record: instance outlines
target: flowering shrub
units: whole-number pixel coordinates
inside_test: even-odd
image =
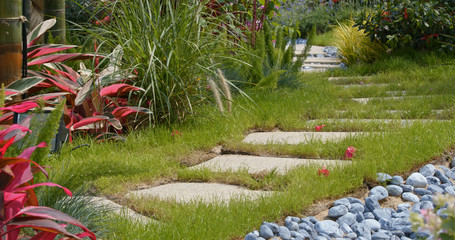
[[[454,43],[454,40],[443,36],[443,34],[451,35],[455,35],[455,0],[435,0],[422,2],[417,0],[393,0],[391,1],[384,1],[376,6],[376,10],[368,16],[362,16],[356,20],[356,25],[361,29],[363,29],[372,40],[378,40],[392,48],[400,48],[411,47],[417,49],[437,47],[446,47],[442,42]]]
[[[411,213],[410,219],[412,223],[412,227],[413,231],[426,231],[432,233],[433,239],[450,240],[455,239],[455,196],[447,195],[438,195],[434,200],[438,206],[436,210],[424,209],[420,210],[420,214],[416,213]]]
[[[318,174],[319,176],[323,176],[325,177],[329,176],[329,170],[325,168],[325,167],[324,165],[322,169],[318,169]]]

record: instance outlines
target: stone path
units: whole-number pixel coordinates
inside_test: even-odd
[[[403,96],[385,97],[378,97],[360,98],[352,98],[352,100],[357,102],[359,103],[366,104],[371,101],[376,100],[380,101],[395,100],[401,100],[414,99],[419,98],[432,97],[432,95],[422,95],[420,96]]]
[[[259,144],[296,144],[307,143],[311,141],[321,141],[325,142],[330,141],[338,141],[347,137],[354,136],[358,135],[363,133],[355,132],[257,132],[248,135],[243,141],[244,143]]]
[[[326,47],[318,46],[312,46],[309,52],[309,56],[305,60],[303,64],[302,68],[304,72],[321,72],[325,71],[329,69],[339,68],[341,61],[337,56]],[[299,54],[304,50],[305,46],[304,44],[298,44],[294,53]]]
[[[231,185],[215,183],[171,183],[147,189],[133,191],[127,194],[127,197],[132,198],[157,198],[164,201],[175,201],[179,203],[201,202],[210,203],[229,203],[230,200],[235,199],[243,199],[251,201],[270,195],[274,192],[258,191],[253,191],[240,187]]]
[[[278,174],[284,174],[288,171],[296,167],[313,165],[322,167],[323,166],[344,166],[351,163],[350,161],[340,160],[326,160],[293,158],[273,157],[268,157],[245,155],[220,155],[208,161],[191,168],[196,169],[208,168],[212,171],[220,172],[227,171],[237,171],[245,169],[247,170],[249,174],[254,174],[274,171]]]

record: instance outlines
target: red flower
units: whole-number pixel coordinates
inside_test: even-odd
[[[182,136],[182,133],[176,130],[173,130],[173,132],[171,134],[172,137],[181,136]]]
[[[315,126],[315,130],[318,131],[320,131],[322,127],[325,127],[327,125],[322,125],[318,126]]]
[[[352,146],[350,146],[350,148],[349,146],[345,152],[345,159],[349,159],[353,157],[357,149]]]
[[[325,176],[329,176],[329,170],[324,168],[326,167],[324,165],[323,168],[318,170],[318,175],[321,176],[321,175]]]
[[[404,14],[404,18],[407,19],[408,17],[407,9],[405,7]]]

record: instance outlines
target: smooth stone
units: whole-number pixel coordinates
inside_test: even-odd
[[[450,164],[450,167],[453,168],[455,167],[455,156]]]
[[[393,215],[391,214],[396,213],[396,211],[392,208],[383,208],[387,213],[389,215]]]
[[[380,229],[378,232],[383,233],[390,237],[392,237],[391,231],[387,230]]]
[[[291,220],[294,222],[299,223],[300,222],[300,218],[296,217],[291,217]]]
[[[453,184],[451,181],[450,183],[446,183],[439,185],[441,188],[445,189],[447,187],[453,186]]]
[[[414,193],[420,196],[429,195],[427,194],[432,194],[432,192],[431,191],[424,188],[415,188],[414,191]]]
[[[399,185],[404,183],[404,179],[400,176],[398,175],[394,175],[396,176],[393,176],[390,182],[390,184],[395,185]]]
[[[271,223],[264,221],[262,224],[270,228],[274,234],[277,234],[279,230],[279,225],[275,223]]]
[[[392,240],[400,240],[400,237],[399,237],[395,235],[391,235],[393,236],[389,239]]]
[[[257,240],[267,240],[265,238],[259,237],[258,236]]]
[[[386,188],[388,192],[391,196],[398,196],[402,194],[403,193],[403,189],[400,187],[396,185],[389,185],[387,186],[386,187]]]
[[[400,240],[413,240],[409,238],[405,236],[404,236],[400,238],[402,239]]]
[[[445,175],[449,178],[455,180],[455,172],[454,172],[450,169],[444,166],[438,166],[442,169],[443,169]]]
[[[428,190],[433,194],[442,194],[444,193],[444,189],[443,189],[440,187],[436,185],[430,185],[427,187],[427,191]]]
[[[285,226],[291,231],[297,231],[299,230],[299,226],[298,223],[297,223],[293,221],[290,222],[290,223]]]
[[[351,227],[354,232],[360,237],[363,237],[367,239],[371,239],[371,229],[366,225],[361,223],[357,223],[351,226]]]
[[[329,239],[322,236],[318,236],[314,239],[317,240],[327,240]]]
[[[414,194],[409,192],[406,192],[402,194],[402,197],[404,200],[416,203],[420,201],[419,197]]]
[[[311,226],[312,227],[314,227],[314,223],[311,221],[309,217],[305,217],[307,218],[302,218],[301,221],[303,223],[305,223]]]
[[[380,223],[376,220],[372,219],[367,219],[362,222],[362,223],[366,224],[372,231],[378,231],[381,227]]]
[[[388,230],[393,230],[393,225],[392,221],[389,220],[384,218],[382,218],[378,220],[381,226],[381,229]]]
[[[376,209],[372,211],[374,212],[373,213],[375,217],[375,219],[379,221],[381,219],[385,219],[390,220],[391,217],[385,210],[381,209]]]
[[[401,218],[396,218],[398,219],[393,219],[393,226],[410,226],[412,225],[408,218],[405,219]]]
[[[357,234],[353,232],[346,234],[345,237],[350,239],[354,239],[357,238]]]
[[[280,226],[278,231],[278,235],[281,239],[286,240],[291,240],[291,237],[289,229],[283,226]]]
[[[342,237],[343,233],[339,227],[339,224],[331,220],[323,220],[325,221],[320,221],[315,224],[315,228],[318,233],[321,234],[326,234],[330,236],[331,237]]]
[[[375,174],[377,175],[377,181],[381,183],[383,183],[388,182],[392,180],[392,176],[388,174],[384,173],[379,173]]]
[[[375,219],[375,217],[373,213],[371,212],[366,212],[362,215],[364,215],[364,219]]]
[[[431,195],[425,195],[420,198],[420,202],[427,201],[428,201],[432,202],[433,200],[433,196]]]
[[[307,224],[303,225],[299,225],[299,231],[303,230],[310,234],[311,238],[315,238],[318,235],[316,230],[314,229],[313,225],[310,225]]]
[[[255,230],[254,229],[253,234],[255,234],[258,238],[259,236],[259,231]]]
[[[402,231],[398,230],[393,230],[391,231],[392,235],[394,235],[400,238],[405,235],[404,234]]]
[[[333,204],[335,206],[343,205],[345,206],[349,209],[351,206],[351,204],[347,198],[344,198],[336,200]]]
[[[420,204],[420,210],[425,209],[434,209],[433,203],[430,201],[421,201]]]
[[[411,207],[411,212],[419,213],[420,211],[421,204],[420,202],[415,204]]]
[[[414,233],[409,236],[413,239],[426,239],[430,240],[429,238],[431,235],[432,234],[428,231],[419,231]]]
[[[413,173],[407,178],[406,183],[408,185],[410,185],[414,187],[415,188],[425,188],[428,184],[427,180],[426,179],[422,174],[418,173]]]
[[[294,231],[290,231],[291,237],[295,239],[304,239],[303,235],[298,232]]]
[[[374,232],[371,237],[372,237],[372,240],[389,240],[391,237],[384,233],[380,232]]]
[[[358,203],[364,205],[364,204],[360,199],[352,197],[347,197],[347,198],[351,204],[356,203]]]
[[[447,187],[444,189],[445,193],[455,196],[455,186],[451,186]]]
[[[365,205],[363,204],[357,203],[353,203],[350,208],[349,211],[350,212],[355,214],[359,213],[363,213],[365,209]]]
[[[426,177],[433,176],[436,170],[435,166],[431,164],[428,164],[419,169],[419,173]]]
[[[259,232],[259,236],[264,238],[267,239],[272,238],[274,235],[272,230],[266,225],[261,225]]]
[[[334,207],[333,207],[329,209],[328,216],[328,217],[336,219],[348,213],[348,208],[344,205],[339,205]]]
[[[392,214],[392,218],[408,218],[410,214],[410,211],[406,209],[405,211],[400,211],[402,212]]]
[[[315,224],[319,221],[313,216],[308,216],[310,217],[306,217],[310,220],[311,223]]]
[[[376,197],[378,201],[380,201],[388,197],[388,193],[387,189],[381,186],[376,186],[370,190],[369,197],[374,196]]]
[[[359,222],[363,222],[361,221],[365,220],[365,218],[363,214],[364,213],[357,213],[356,216],[356,221]]]
[[[245,240],[258,240],[258,238],[254,233],[250,233],[246,235],[244,239]]]
[[[338,218],[337,222],[338,224],[345,223],[350,226],[358,221],[356,219],[356,214],[350,213],[346,213],[346,214]]]
[[[410,208],[411,206],[411,204],[407,203],[400,203],[399,205],[398,203],[397,209],[400,210],[406,210]]]
[[[447,183],[451,183],[451,182],[447,176],[439,170],[436,170],[434,176],[438,178],[440,180],[442,184]]]
[[[429,176],[431,177],[426,177],[428,184],[433,185],[440,185],[441,183],[441,181],[437,178],[433,176]]]
[[[446,219],[448,216],[446,212],[447,210],[447,208],[441,207],[443,208],[439,208],[436,212],[436,214],[442,218],[442,219]]]
[[[375,209],[381,209],[381,206],[379,204],[377,199],[376,198],[368,197],[366,198],[365,199],[365,204],[367,208],[364,210],[367,210],[371,212]]]
[[[343,222],[344,223],[338,224],[340,225],[340,229],[346,234],[354,232],[353,231],[349,225]]]
[[[310,233],[309,233],[305,230],[301,229],[300,228],[297,232],[302,236],[305,238],[312,238]]]
[[[403,190],[403,192],[413,192],[414,188],[414,187],[410,185],[402,184],[403,185],[399,185]]]

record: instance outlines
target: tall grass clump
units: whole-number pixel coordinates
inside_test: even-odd
[[[153,113],[150,118],[152,123],[167,121],[171,122],[182,119],[186,114],[191,114],[195,104],[210,99],[207,95],[211,94],[207,87],[209,79],[218,79],[216,71],[220,59],[231,56],[236,49],[237,36],[228,30],[231,22],[229,15],[217,15],[206,6],[205,1],[193,0],[166,0],[158,1],[130,0],[128,1],[116,1],[106,9],[113,18],[110,22],[102,25],[98,31],[94,31],[95,35],[111,48],[120,45],[124,51],[123,64],[129,67],[138,76],[133,84],[141,87],[145,90],[136,104],[148,107]]]
[[[369,37],[365,34],[363,30],[359,30],[359,28],[354,26],[355,22],[351,19],[345,23],[338,23],[338,26],[334,30],[335,40],[335,45],[338,49],[341,59],[345,64],[350,66],[354,65],[358,63],[370,63],[379,58],[384,54],[386,49],[384,45],[376,41],[371,41]]]

